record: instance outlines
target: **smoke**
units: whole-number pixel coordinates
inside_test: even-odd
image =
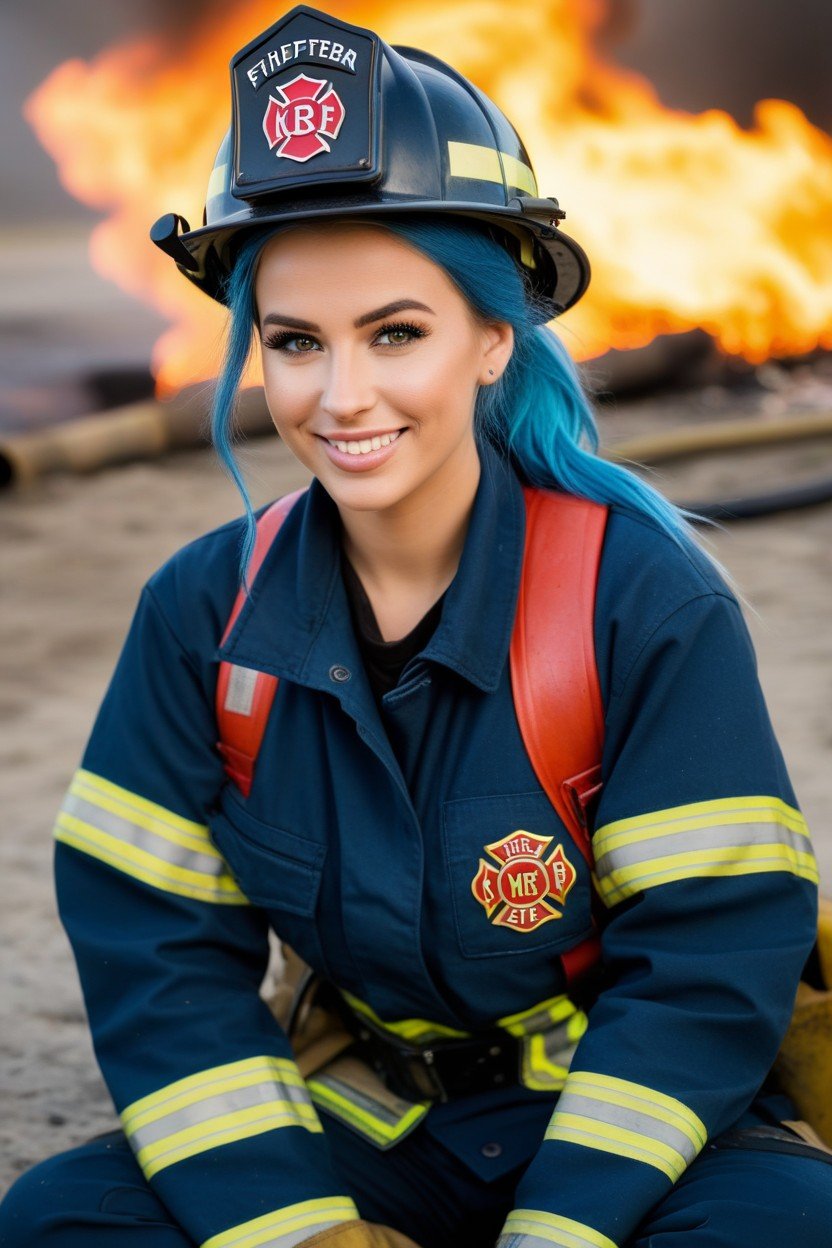
[[[711,107],[726,109],[744,126],[751,124],[754,102],[764,98],[785,98],[798,105],[817,126],[832,131],[832,79],[829,50],[832,45],[832,7],[827,0],[702,0],[694,4],[670,3],[666,0],[611,0],[612,33],[618,35],[613,53],[618,61],[644,73],[653,82],[665,104],[697,113]],[[621,6],[632,11],[617,18],[614,11]]]

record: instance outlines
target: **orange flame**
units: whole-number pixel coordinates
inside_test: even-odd
[[[704,327],[725,351],[754,361],[832,346],[832,140],[788,102],[767,99],[756,106],[753,129],[745,131],[727,114],[713,109],[697,116],[665,108],[645,79],[605,61],[593,48],[593,37],[606,12],[606,0],[543,0],[522,7],[509,0],[414,0],[396,11],[381,0],[329,0],[330,13],[380,32],[389,42],[423,47],[447,59],[484,89],[512,119],[530,151],[542,194],[555,194],[568,212],[567,229],[583,244],[593,261],[593,283],[586,298],[559,323],[575,358],[593,358],[607,349],[645,345],[658,334]],[[162,394],[216,373],[225,313],[188,284],[147,239],[148,225],[171,209],[197,224],[201,219],[204,188],[229,116],[228,62],[232,54],[276,19],[274,0],[247,0],[207,28],[197,25],[187,43],[175,48],[150,38],[107,50],[90,64],[71,60],[58,67],[27,101],[25,114],[57,164],[63,184],[79,199],[109,215],[92,232],[91,255],[94,268],[169,317],[172,325],[155,346],[153,365]]]

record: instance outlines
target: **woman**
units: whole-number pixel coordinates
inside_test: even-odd
[[[226,526],[187,546],[150,580],[56,831],[58,900],[81,974],[96,1050],[123,1129],[38,1166],[18,1182],[0,1212],[3,1244],[243,1248],[308,1244],[500,1248],[826,1244],[831,1198],[829,1165],[777,1124],[792,1108],[760,1092],[788,1022],[798,977],[814,938],[816,873],[807,836],[766,713],[737,600],[672,506],[626,471],[595,458],[592,418],[568,358],[543,322],[579,297],[589,276],[580,248],[555,228],[556,203],[538,199],[523,147],[496,108],[443,63],[301,6],[234,58],[235,130],[219,155],[202,230],[163,220],[154,235],[191,279],[230,305],[232,330],[214,412],[217,448],[239,482],[229,443],[230,412],[255,330],[260,343],[267,399],[278,433],[315,479],[287,513],[255,577],[253,516]],[[595,601],[594,643],[604,714],[602,787],[591,815],[603,963],[572,956],[593,946],[591,870],[534,772],[509,673],[531,485],[608,504]],[[357,1047],[322,1063],[306,1085],[285,1035],[257,993],[267,965],[269,923],[327,983]],[[213,708],[219,660],[232,665],[223,706],[245,716],[255,695],[252,671],[279,678],[263,740],[246,762],[219,734]],[[242,570],[250,570],[240,613],[218,653]],[[517,845],[529,878],[502,870]],[[534,907],[522,894],[546,876]]]

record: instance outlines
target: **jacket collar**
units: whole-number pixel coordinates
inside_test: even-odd
[[[252,592],[218,658],[245,667],[266,671],[294,682],[334,692],[332,669],[340,667],[352,672],[361,662],[340,570],[341,521],[335,503],[315,479],[284,522],[256,578]],[[525,532],[525,509],[521,483],[509,463],[488,444],[479,446],[481,472],[459,568],[445,596],[440,622],[421,656],[450,668],[482,691],[495,691],[508,654],[521,573]]]

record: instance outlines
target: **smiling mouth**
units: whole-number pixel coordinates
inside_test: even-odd
[[[391,433],[364,439],[342,439],[334,440],[326,438],[327,443],[344,453],[356,456],[376,451],[395,442],[404,430],[398,430]]]

